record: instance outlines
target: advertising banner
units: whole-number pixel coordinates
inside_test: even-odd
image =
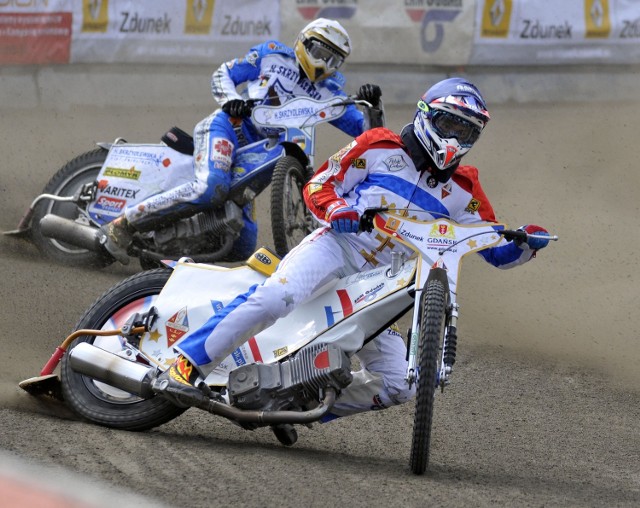
[[[476,0],[281,0],[282,24],[282,42],[291,45],[302,28],[314,19],[323,17],[337,20],[346,28],[352,40],[353,50],[348,62],[359,63],[375,63],[421,65],[465,65],[469,60],[473,38]]]
[[[82,0],[74,3],[72,62],[185,63],[189,64],[206,63],[217,65],[231,58],[244,55],[252,45],[280,36],[279,0],[157,0]]]
[[[56,1],[38,0],[0,0],[0,64],[30,64],[69,63],[72,37],[72,15],[70,11],[71,0]]]
[[[324,17],[339,21],[349,31],[353,48],[348,63],[382,65],[462,67],[468,65],[513,66],[583,64],[640,64],[640,0],[255,0],[0,0],[0,64],[130,63],[159,64],[204,64],[214,66],[245,54],[251,46],[272,38],[292,46],[300,30],[315,18]]]
[[[548,0],[478,0],[476,14],[476,29],[470,64],[507,65],[588,64],[627,64],[640,62],[640,2],[635,0]]]

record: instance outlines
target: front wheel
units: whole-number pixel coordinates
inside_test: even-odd
[[[61,363],[61,381],[64,400],[78,415],[94,423],[109,427],[134,431],[146,430],[168,422],[186,411],[172,404],[167,400],[157,396],[146,400],[73,371],[65,353]],[[133,313],[144,313],[150,309],[172,272],[168,269],[158,269],[138,273],[121,282],[106,292],[87,310],[78,323],[76,329],[112,330],[121,327]],[[69,346],[69,351],[80,342],[86,342],[116,354],[123,350],[120,336],[97,337],[88,335],[80,337]],[[135,360],[145,365],[150,365],[144,358],[140,357]]]
[[[284,256],[314,229],[314,221],[313,217],[305,205],[303,197],[303,188],[307,181],[306,172],[299,160],[292,156],[284,156],[277,163],[274,169],[271,184],[271,213],[272,231],[275,250],[280,257]]]
[[[410,466],[413,473],[422,474],[426,471],[429,459],[433,410],[441,345],[441,340],[444,334],[448,302],[448,291],[442,281],[435,279],[427,281],[423,292],[420,310],[419,358],[412,444],[411,449]]]
[[[44,236],[40,229],[40,221],[46,214],[53,214],[70,220],[84,220],[75,203],[43,199],[36,205],[32,220],[31,239],[40,251],[49,258],[64,264],[74,266],[86,266],[102,268],[114,262],[113,258],[106,253],[92,252],[56,239]],[[51,194],[62,197],[73,196],[85,184],[95,182],[109,152],[104,148],[99,148],[80,155],[68,162],[52,177],[43,190],[43,194]]]

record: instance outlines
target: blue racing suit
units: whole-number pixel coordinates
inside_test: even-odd
[[[124,211],[129,223],[139,230],[151,229],[147,225],[166,220],[191,215],[203,209],[222,205],[226,199],[231,183],[231,169],[237,148],[266,137],[252,124],[251,118],[235,118],[218,109],[198,123],[194,130],[194,180],[153,196]],[[223,64],[213,73],[211,85],[213,96],[220,105],[235,99],[269,99],[269,104],[278,104],[279,100],[294,96],[308,96],[318,101],[339,95],[344,96],[345,77],[339,72],[320,82],[311,83],[300,70],[293,49],[275,41],[268,41],[253,48],[242,58],[237,58]],[[255,250],[257,238],[257,225],[252,202],[243,209],[244,225],[229,257],[234,260],[248,258]],[[364,114],[351,104],[343,115],[330,123],[354,138],[363,132],[365,123]]]

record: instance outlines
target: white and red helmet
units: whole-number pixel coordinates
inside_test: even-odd
[[[294,49],[297,61],[308,79],[313,82],[320,81],[330,76],[338,70],[351,51],[351,42],[348,34],[341,24],[336,21],[323,18],[318,18],[302,29],[296,41]]]
[[[418,102],[413,124],[415,136],[430,156],[439,170],[445,170],[456,164],[468,152],[479,137],[481,132],[490,118],[484,99],[477,88],[471,83],[461,78],[449,78],[438,83],[425,92]]]

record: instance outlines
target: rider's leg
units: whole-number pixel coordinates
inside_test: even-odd
[[[200,328],[183,340],[176,349],[180,355],[179,359],[185,358],[196,367],[204,378],[227,356],[254,334],[263,330],[310,298],[313,293],[337,277],[345,275],[346,256],[335,239],[336,234],[326,232],[310,235],[283,259],[276,272],[261,285],[252,287],[247,293],[238,296],[212,317]],[[179,384],[171,383],[177,389],[181,389]],[[165,372],[161,377],[169,378]]]
[[[230,252],[225,259],[227,261],[235,261],[248,259],[256,250],[258,231],[255,210],[255,202],[253,201],[244,206],[243,211],[243,217],[244,225],[239,236],[235,241]]]
[[[340,395],[331,411],[332,416],[345,416],[371,410],[378,410],[404,403],[412,399],[415,393],[415,386],[410,389],[405,381],[407,365],[405,343],[397,327],[389,328],[365,345],[356,355],[362,368],[358,371],[353,373],[354,377],[352,382]],[[323,420],[328,421],[334,418],[330,417]]]
[[[101,228],[106,235],[107,240],[105,246],[112,255],[121,261],[127,257],[126,251],[130,244],[134,231],[148,231],[183,217],[192,215],[201,209],[218,206],[225,202],[231,181],[231,166],[237,143],[236,134],[230,118],[226,113],[218,110],[197,124],[194,130],[194,180],[152,196],[141,202],[126,209],[123,215]]]

